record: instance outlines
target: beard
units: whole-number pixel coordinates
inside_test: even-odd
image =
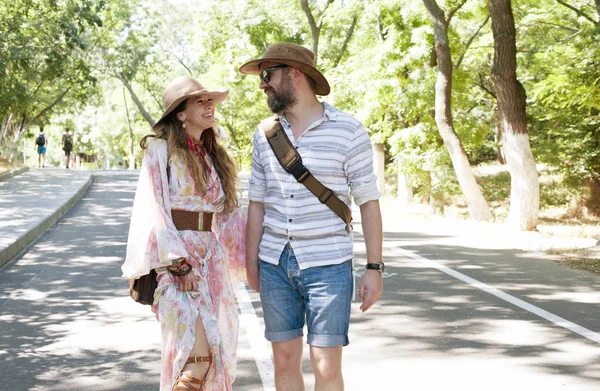
[[[281,90],[278,92],[271,88],[272,92],[272,95],[268,96],[267,102],[270,110],[272,113],[279,114],[283,113],[287,109],[288,109],[295,104],[297,100],[291,87],[291,82],[288,77],[283,77],[279,89]]]

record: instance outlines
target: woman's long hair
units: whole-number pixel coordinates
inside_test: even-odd
[[[169,156],[177,156],[181,158],[189,169],[191,175],[194,180],[197,191],[201,194],[205,194],[206,186],[210,173],[206,172],[198,158],[189,148],[187,138],[187,134],[183,128],[183,122],[176,118],[178,113],[186,109],[186,101],[184,101],[163,120],[163,124],[155,129],[155,134],[149,134],[143,137],[139,144],[142,149],[147,149],[146,141],[148,137],[158,137],[166,140]],[[239,196],[236,189],[237,175],[238,174],[236,165],[225,149],[217,142],[213,133],[216,129],[209,128],[202,132],[201,140],[206,151],[211,158],[216,171],[220,178],[226,196],[225,205],[225,210],[231,212],[234,208],[239,207]]]

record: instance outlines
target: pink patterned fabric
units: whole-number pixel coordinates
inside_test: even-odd
[[[204,196],[197,193],[194,182],[182,160],[175,156],[171,157],[170,167],[170,183],[167,182],[166,168],[167,150],[165,140],[150,138],[145,153],[133,207],[126,260],[122,268],[125,277],[129,278],[144,274],[154,267],[158,274],[158,283],[152,308],[161,324],[162,350],[161,391],[171,391],[173,386],[187,359],[195,341],[195,325],[197,317],[201,317],[213,360],[209,369],[205,389],[213,391],[231,390],[236,371],[236,353],[238,334],[238,317],[235,299],[235,291],[244,275],[245,259],[245,239],[246,213],[240,208],[229,214],[223,211],[225,196],[220,180],[208,157],[207,163],[211,166],[211,176]],[[214,213],[212,232],[188,231],[177,231],[170,218],[171,209]],[[199,288],[198,292],[180,292],[175,279],[166,269],[178,257],[185,257],[198,281]]]

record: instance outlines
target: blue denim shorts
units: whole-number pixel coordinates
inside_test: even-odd
[[[303,336],[303,328],[306,322],[308,332],[307,343],[313,346],[323,347],[344,346],[349,344],[348,334],[353,286],[352,264],[351,260],[335,265],[316,267],[300,270],[292,248],[287,244],[279,258],[279,264],[275,265],[260,261],[260,294],[264,315],[266,339],[272,342],[282,342]]]

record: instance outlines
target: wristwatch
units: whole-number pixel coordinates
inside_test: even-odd
[[[385,265],[383,261],[379,262],[381,263],[367,263],[364,267],[368,270],[377,270],[382,274],[383,274],[385,267]]]

